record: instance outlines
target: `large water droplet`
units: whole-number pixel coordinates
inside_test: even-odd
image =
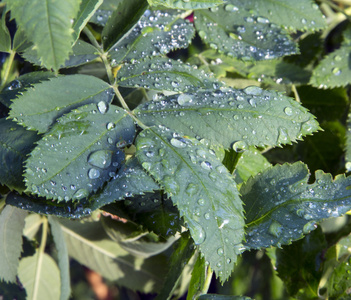
[[[304,234],[308,234],[311,231],[317,228],[317,226],[315,222],[313,221],[309,221],[311,222],[306,223],[303,228],[303,232]]]
[[[173,178],[169,176],[165,176],[163,179],[163,183],[167,191],[168,192],[174,195],[178,194],[179,190],[180,189],[178,184]]]
[[[88,177],[91,179],[95,179],[99,178],[100,174],[100,171],[94,168],[90,168],[92,169],[89,169],[88,173]]]
[[[207,161],[203,161],[202,163],[201,161],[201,167],[206,170],[211,170],[212,168],[212,167],[211,163]]]
[[[108,122],[106,126],[107,130],[111,130],[111,129],[115,128],[115,124],[113,122],[109,122],[109,124]]]
[[[336,76],[339,76],[341,74],[341,70],[338,68],[336,67],[332,69],[332,73]]]
[[[234,143],[232,147],[234,151],[238,152],[239,153],[244,152],[248,147],[246,142],[244,141],[238,141]]]
[[[74,200],[79,200],[88,196],[89,194],[89,192],[85,189],[78,189],[74,194],[72,198]]]
[[[182,94],[178,96],[177,101],[179,105],[183,105],[190,104],[192,102],[192,98],[188,95],[186,94]]]
[[[283,127],[281,127],[279,128],[278,139],[278,143],[289,143],[291,141],[289,137],[287,129]]]
[[[277,221],[273,221],[270,226],[268,230],[270,234],[276,237],[279,237],[281,234],[283,230],[283,226],[278,222]]]
[[[190,219],[187,220],[187,221],[190,232],[195,244],[197,245],[202,244],[205,240],[206,239],[206,235],[205,231],[201,225],[195,221]]]
[[[242,90],[248,95],[260,95],[263,91],[260,87],[254,86],[249,86]]]
[[[172,138],[170,142],[174,147],[180,148],[184,148],[186,147],[186,143],[181,140],[176,138]]]
[[[102,101],[100,101],[99,103],[98,101],[97,107],[99,111],[101,114],[105,114],[107,112],[108,108],[108,106],[106,102]]]
[[[103,168],[101,169],[107,168],[111,165],[112,159],[112,152],[107,150],[99,150],[90,154],[88,158],[88,163],[99,168]]]
[[[190,183],[189,183],[186,189],[186,191],[187,195],[192,196],[193,196],[198,192],[199,188],[196,184]]]
[[[197,203],[201,206],[203,206],[205,204],[205,200],[203,198],[199,198],[201,199],[198,199]]]
[[[293,113],[293,111],[291,107],[287,107],[284,109],[284,113],[289,116],[291,116]]]
[[[217,249],[217,253],[219,256],[223,256],[224,254],[224,249],[223,248],[219,248]]]

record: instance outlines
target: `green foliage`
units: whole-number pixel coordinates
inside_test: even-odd
[[[95,0],[55,1],[51,0],[10,0],[1,5],[0,51],[5,53],[0,72],[0,194],[0,297],[38,299],[85,299],[91,296],[77,294],[77,274],[71,270],[72,260],[103,276],[109,286],[117,285],[121,296],[135,292],[157,294],[157,300],[183,296],[188,290],[187,299],[289,299],[345,299],[349,297],[350,241],[351,223],[347,214],[351,207],[351,180],[346,172],[351,170],[350,118],[348,92],[351,33],[345,18],[349,18],[349,4],[336,1],[240,0]],[[13,286],[17,284],[24,287],[23,293]],[[216,281],[218,294],[211,293]]]

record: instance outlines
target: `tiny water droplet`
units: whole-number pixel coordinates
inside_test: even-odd
[[[198,199],[197,203],[201,206],[203,206],[205,204],[205,200],[203,198],[199,198],[201,199]]]
[[[193,196],[198,192],[199,188],[196,184],[190,183],[189,183],[185,191],[186,191],[186,194],[190,196]]]
[[[178,96],[177,101],[179,105],[184,105],[189,104],[193,101],[192,100],[191,96],[184,94],[182,94]]]
[[[207,161],[203,161],[202,163],[201,161],[201,167],[206,170],[211,170],[212,168],[212,167],[211,163]]]
[[[285,107],[284,112],[286,115],[291,116],[293,113],[293,111],[291,107]]]
[[[208,220],[210,219],[210,214],[209,213],[205,213],[204,216],[205,219]]]
[[[224,249],[223,248],[219,248],[217,249],[217,253],[219,256],[223,256],[224,252]]]
[[[332,69],[332,73],[336,76],[339,76],[341,74],[341,70],[338,68],[336,67]]]
[[[115,124],[113,122],[109,122],[109,124],[108,122],[106,126],[107,130],[111,130],[111,129],[115,128]]]

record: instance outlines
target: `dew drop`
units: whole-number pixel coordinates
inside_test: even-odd
[[[345,165],[345,167],[347,171],[351,171],[351,162],[347,162]]]
[[[74,200],[79,200],[88,196],[89,194],[89,192],[85,189],[78,189],[74,194],[72,198]]]
[[[209,213],[205,213],[204,216],[205,219],[208,220],[210,219],[210,214]]]
[[[99,103],[98,101],[97,107],[99,111],[101,114],[105,114],[106,113],[108,109],[108,105],[105,103],[107,102],[101,101]]]
[[[293,111],[291,107],[287,107],[284,109],[284,113],[289,116],[291,116],[293,113]]]
[[[112,152],[107,150],[99,150],[90,154],[88,158],[88,163],[96,167],[104,169],[109,167],[111,165],[112,159]]]
[[[176,138],[172,138],[170,142],[174,147],[179,148],[184,148],[186,147],[186,143],[182,141],[181,140]]]
[[[269,227],[268,231],[269,231],[270,234],[276,237],[279,237],[281,234],[283,230],[283,226],[278,222],[277,221],[273,221]]]
[[[88,177],[91,179],[95,179],[99,178],[100,174],[100,171],[94,168],[90,168],[92,169],[89,169],[88,173]]]
[[[113,122],[109,122],[109,124],[108,122],[106,126],[107,130],[111,130],[111,129],[115,128],[115,124]]]
[[[198,199],[197,203],[201,206],[203,206],[205,204],[205,200],[203,198],[199,198],[201,199]]]
[[[262,88],[261,88],[257,86],[249,86],[245,88],[244,87],[243,92],[244,92],[248,95],[258,95],[262,94],[263,91]]]
[[[179,105],[183,105],[190,104],[192,102],[192,98],[188,95],[184,94],[182,94],[178,96],[177,101]]]
[[[204,242],[206,238],[206,234],[205,231],[201,225],[195,221],[191,219],[188,219],[187,221],[190,232],[195,244],[195,245],[199,245],[203,243]]]
[[[229,12],[238,11],[239,10],[238,7],[235,6],[231,4],[229,4],[225,6],[225,10]]]
[[[223,248],[219,248],[217,249],[217,253],[219,256],[223,256],[224,254],[224,249]]]
[[[180,188],[177,182],[170,176],[165,176],[163,179],[163,183],[167,192],[174,195],[178,194]]]
[[[206,170],[211,170],[212,168],[212,167],[211,163],[207,161],[203,161],[202,163],[201,161],[201,167]]]
[[[239,153],[244,152],[248,147],[246,142],[244,141],[238,141],[234,143],[232,147],[234,151],[238,152]]]
[[[185,191],[187,192],[185,193],[189,196],[193,196],[198,192],[199,188],[196,184],[190,183],[189,183]]]
[[[306,223],[303,228],[303,233],[306,234],[307,234],[313,230],[317,228],[317,226],[314,221],[309,221],[311,222]]]
[[[278,137],[278,143],[289,143],[291,141],[289,137],[287,129],[283,127],[281,127],[279,128]]]
[[[257,20],[258,23],[267,24],[270,22],[269,19],[262,17],[258,17]]]
[[[332,69],[332,73],[336,76],[339,76],[341,74],[341,70],[338,68],[336,67]]]

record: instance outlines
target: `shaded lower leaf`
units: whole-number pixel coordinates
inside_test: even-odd
[[[26,290],[21,287],[17,284],[13,283],[5,283],[7,282],[0,281],[0,297],[3,297],[3,299],[11,299],[22,300],[26,300],[27,298]]]
[[[156,180],[170,196],[173,202],[177,206],[189,229],[193,240],[221,280],[225,281],[230,275],[238,254],[241,253],[244,221],[243,219],[241,201],[237,191],[235,182],[226,169],[217,158],[214,153],[197,141],[179,135],[164,128],[151,127],[139,134],[136,141],[137,151],[137,156],[142,165]]]
[[[83,223],[62,220],[62,227],[68,247],[69,255],[82,264],[99,273],[104,277],[115,282],[119,285],[147,293],[157,291],[162,285],[165,272],[166,272],[167,264],[164,256],[160,255],[147,259],[139,258],[131,255],[116,243],[108,238],[100,224],[96,222],[87,222]]]
[[[93,103],[104,105],[105,106],[110,103],[114,95],[109,85],[96,77],[76,74],[77,75],[63,76],[50,79],[39,84],[33,84],[33,88],[29,89],[16,99],[11,106],[10,117],[20,124],[25,126],[29,129],[36,130],[41,133],[46,132],[55,120],[73,109],[86,104]]]
[[[162,97],[156,101],[149,101],[138,106],[134,111],[138,118],[145,124],[149,126],[156,125],[166,126],[190,136],[207,139],[213,144],[226,148],[233,147],[235,151],[240,152],[247,149],[250,145],[259,146],[275,146],[285,144],[290,144],[306,135],[310,135],[319,129],[317,121],[305,108],[291,98],[287,97],[280,93],[273,91],[267,91],[255,86],[250,86],[242,90],[227,89],[175,95]]]
[[[181,237],[174,246],[174,250],[170,258],[169,270],[162,288],[155,299],[158,300],[168,300],[172,298],[174,292],[177,287],[178,283],[184,268],[188,263],[188,262],[194,253],[194,247],[193,242],[191,238],[188,233],[183,233]]]
[[[28,300],[45,299],[59,300],[60,298],[60,277],[60,273],[58,268],[53,258],[45,253],[37,253],[33,256],[28,257],[21,259],[18,271],[18,276],[20,280],[26,291]],[[39,261],[39,255],[42,255],[41,259]]]
[[[189,285],[187,296],[186,300],[190,300],[197,299],[197,296],[201,294],[204,288],[206,277],[206,269],[207,269],[204,258],[199,255],[193,268],[191,279]]]
[[[126,87],[142,87],[153,90],[183,92],[194,92],[200,89],[205,89],[218,88],[224,85],[212,76],[202,71],[195,69],[195,67],[178,61],[160,57],[141,61],[136,61],[131,64],[124,65],[117,75],[118,85]]]
[[[96,104],[89,104],[73,111],[60,118],[38,144],[27,161],[25,173],[27,191],[45,198],[69,201],[70,199],[77,200],[88,197],[90,193],[94,192],[113,176],[124,159],[124,152],[116,147],[119,143],[130,144],[134,138],[135,128],[133,121],[122,108],[102,102]]]
[[[60,300],[64,300],[69,299],[71,293],[70,280],[69,258],[67,249],[62,230],[58,221],[53,217],[48,217],[48,221],[50,225],[51,231],[54,240],[56,251],[57,249],[57,255],[58,265],[60,272]]]
[[[351,209],[351,191],[349,187],[351,184],[351,177],[346,177],[343,175],[339,175],[333,180],[331,174],[326,174],[319,170],[315,173],[316,181],[308,185],[309,173],[307,166],[300,162],[292,164],[277,165],[264,171],[243,184],[240,190],[245,207],[246,213],[246,222],[247,226],[245,247],[249,249],[267,248],[272,245],[279,246],[289,244],[293,241],[301,238],[316,228],[317,222],[327,218],[340,216]]]
[[[349,112],[347,119],[347,123],[346,140],[346,146],[345,163],[345,167],[348,172],[350,172],[351,170],[351,113]]]
[[[72,49],[73,52],[65,62],[63,66],[61,67],[65,67],[65,68],[77,66],[88,63],[99,57],[98,53],[98,49],[93,46],[90,44],[79,39],[74,45]]]
[[[4,119],[0,119],[0,159],[2,163],[2,167],[0,169],[0,183],[7,186],[11,189],[15,189],[22,192],[25,188],[22,178],[23,171],[24,169],[23,164],[31,150],[35,147],[34,143],[40,139],[40,136],[34,132],[28,131],[11,120]]]
[[[17,269],[22,249],[22,233],[24,226],[24,220],[27,214],[28,213],[15,207],[8,205],[1,211],[0,217],[0,262],[0,281],[12,282],[16,282]]]

